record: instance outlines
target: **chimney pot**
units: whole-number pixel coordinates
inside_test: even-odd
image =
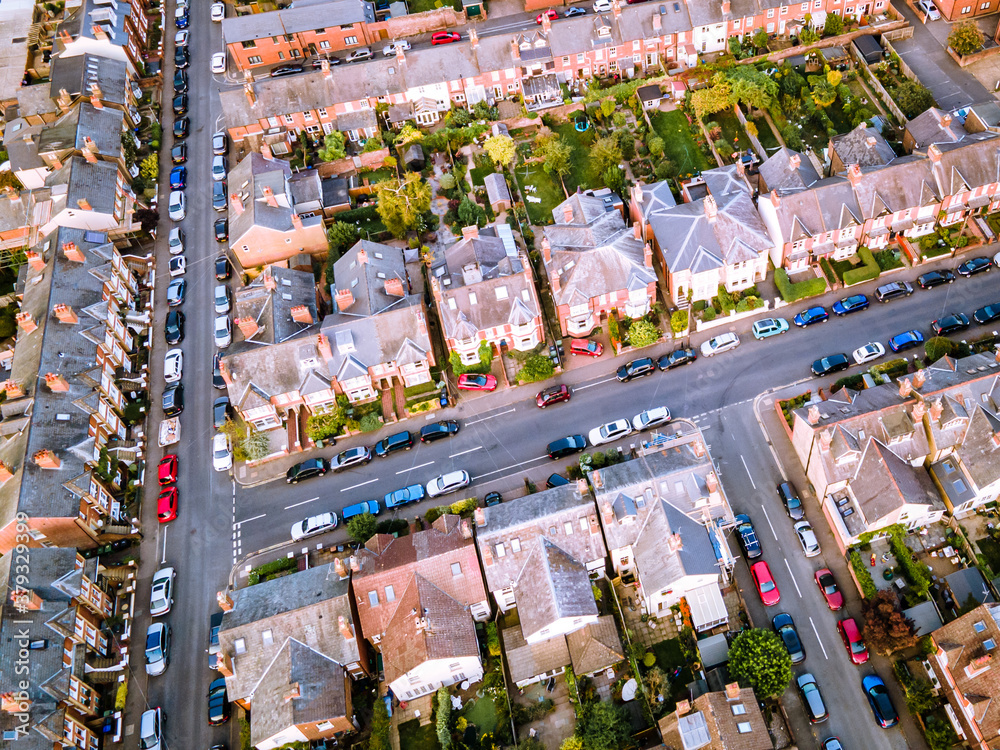
[[[25,311],[19,313],[14,317],[19,327],[26,333],[30,333],[38,328],[37,324],[35,322],[31,313]]]
[[[259,326],[254,318],[248,316],[243,318],[237,318],[235,322],[243,335],[245,340],[248,340],[258,332]]]
[[[946,113],[942,115],[941,120],[941,128],[945,129],[949,128],[952,122],[952,118],[951,115]]]
[[[935,163],[939,163],[942,158],[942,153],[939,148],[936,144],[932,144],[928,147],[927,154],[931,162]]]
[[[479,237],[479,229],[477,225],[472,226],[467,226],[462,228],[462,233],[463,239],[475,239]]]
[[[778,194],[776,190],[772,190],[770,194],[770,201],[772,205],[776,208],[780,207],[780,199]]]
[[[295,230],[300,231],[303,229],[303,223],[301,218],[299,214],[294,211],[291,215],[292,224]]]
[[[384,288],[387,295],[397,297],[405,297],[405,292],[402,280],[396,276],[385,280]]]
[[[234,607],[234,602],[228,590],[217,592],[217,603],[223,612],[230,612]]]
[[[338,626],[341,634],[346,640],[354,640],[354,634],[350,625],[346,621],[343,615],[338,616]]]
[[[551,262],[551,246],[549,238],[547,236],[543,236],[541,243],[542,253],[544,262],[547,263]],[[998,356],[1000,356],[1000,350],[998,350]]]
[[[46,264],[43,256],[36,251],[28,250],[26,253],[26,259],[31,268],[37,271],[41,271],[44,270]]]
[[[872,150],[877,144],[877,139],[873,136],[869,136],[866,140],[867,147]]]
[[[68,383],[63,375],[49,372],[45,374],[44,377],[46,384],[52,392],[66,392],[70,389]]]
[[[319,334],[317,340],[317,348],[321,356],[328,362],[333,359],[332,348],[328,337],[324,334]]]
[[[472,538],[472,531],[468,519],[462,519],[460,525],[460,529],[462,537],[467,540]],[[0,467],[2,467],[1,463]]]
[[[264,159],[269,160],[273,160],[273,153],[270,145],[266,143],[261,143],[261,154]]]
[[[349,563],[351,571],[355,573],[360,572],[360,563],[356,555],[351,555],[349,558]]]
[[[801,165],[801,158],[799,154],[795,153],[789,157],[789,165],[792,170],[797,170]]]
[[[727,699],[731,700],[735,700],[739,699],[741,691],[740,687],[737,681],[726,685],[725,688]]]
[[[86,198],[81,198],[77,200],[78,207],[83,211],[92,211],[92,206]]]
[[[914,405],[911,415],[913,421],[916,425],[921,422],[923,417],[927,410],[925,403],[921,400],[918,400]]]
[[[334,559],[334,565],[335,571],[339,578],[344,579],[347,577],[347,570],[345,565],[343,559],[338,557]]]
[[[349,289],[345,289],[341,290],[337,290],[335,298],[338,309],[341,313],[347,310],[354,304],[354,299],[352,291]]]
[[[700,440],[695,440],[692,444],[692,448],[695,456],[699,458],[703,457],[706,453],[704,443]]]
[[[573,222],[574,214],[572,205],[568,204],[563,207],[563,213],[564,223],[568,224]]]
[[[651,244],[647,241],[644,246],[644,266],[648,268],[653,268],[652,253]]]
[[[717,204],[713,196],[709,195],[704,198],[704,208],[706,217],[711,221],[715,219],[718,211]]]
[[[474,512],[474,516],[475,522],[477,527],[481,527],[486,525],[485,513],[483,509],[477,507]]]
[[[922,387],[925,383],[927,378],[925,370],[918,370],[914,375],[913,384],[914,388],[918,388]]]
[[[634,239],[638,240],[642,240],[642,227],[640,221],[633,222],[633,227]]]
[[[943,414],[943,403],[940,397],[931,403],[929,410],[929,416],[932,422],[938,422]]]
[[[293,321],[307,325],[312,325],[314,321],[309,307],[302,305],[298,305],[291,308],[290,313]]]
[[[25,393],[21,386],[17,381],[11,380],[3,381],[2,388],[5,393],[8,400],[12,400],[17,398],[24,397]]]
[[[902,378],[899,382],[899,393],[900,397],[905,398],[909,397],[913,390],[911,380],[908,378]]]
[[[265,289],[272,292],[276,290],[277,286],[277,282],[272,272],[270,265],[268,267],[263,275],[263,282]]]
[[[855,187],[859,185],[862,177],[861,169],[859,164],[851,164],[848,169],[847,176],[851,185]]]
[[[233,193],[230,200],[233,211],[237,216],[241,215],[244,211],[244,206],[240,195]]]
[[[67,260],[80,263],[85,262],[85,257],[82,250],[77,246],[75,242],[67,242],[62,245],[63,252]],[[85,199],[81,199],[78,202],[83,210],[90,210],[90,205]]]
[[[687,700],[683,700],[678,702],[676,708],[677,716],[680,717],[684,715],[690,711],[690,702]]]
[[[819,423],[820,417],[820,412],[817,406],[814,404],[809,407],[807,414],[807,420],[810,424],[815,425]]]
[[[61,461],[53,451],[44,449],[36,452],[33,457],[33,460],[38,467],[42,469],[48,469],[55,470],[60,469]]]

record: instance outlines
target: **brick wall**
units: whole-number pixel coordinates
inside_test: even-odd
[[[397,18],[390,18],[385,21],[385,30],[389,38],[397,39],[446,29],[453,26],[458,26],[466,24],[467,20],[465,12],[457,12],[451,7],[444,7],[430,11],[408,15]]]

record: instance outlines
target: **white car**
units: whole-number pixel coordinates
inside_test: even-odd
[[[211,20],[214,22],[220,22],[224,20],[226,14],[224,2],[216,2],[211,5]]]
[[[591,445],[596,446],[614,441],[629,434],[633,431],[629,421],[624,419],[619,419],[601,426],[590,431],[588,437]]]
[[[179,348],[172,348],[166,352],[164,359],[164,379],[166,383],[171,383],[180,381],[182,377],[183,367],[183,351]]]
[[[881,343],[873,342],[855,350],[852,355],[855,362],[859,365],[864,364],[880,357],[886,353],[884,347]]]
[[[229,290],[226,285],[216,285],[214,297],[215,312],[221,315],[229,313],[230,307],[230,299]]]
[[[169,259],[169,276],[172,277],[184,275],[186,271],[186,258],[182,255],[175,255]]]
[[[163,746],[163,736],[162,715],[160,707],[157,707],[146,711],[142,714],[140,722],[140,738],[139,745],[144,750],[160,750]]]
[[[171,635],[169,627],[161,622],[155,622],[148,625],[145,644],[145,668],[147,675],[154,676],[162,674],[168,666]]]
[[[793,525],[804,553],[807,558],[817,556],[821,554],[820,546],[810,524],[806,521],[801,521]]]
[[[175,33],[175,46],[187,46],[189,39],[189,30],[185,29],[184,30],[180,30]]]
[[[168,240],[168,247],[170,255],[177,255],[184,252],[184,241],[185,237],[182,229],[175,227],[170,230]]]
[[[227,65],[227,58],[225,52],[213,53],[211,60],[211,73],[222,74],[226,73]]]
[[[710,357],[722,352],[728,351],[739,346],[740,340],[737,334],[733,333],[727,333],[714,337],[701,345],[701,353],[703,357]]]
[[[291,528],[291,537],[293,541],[297,541],[335,529],[338,524],[338,519],[336,514],[331,512],[328,512],[307,518],[302,521],[295,523]]]
[[[226,179],[228,168],[228,163],[226,157],[223,155],[216,155],[213,157],[212,168],[212,179],[215,181],[221,181]]]
[[[169,613],[173,602],[173,585],[175,577],[175,570],[170,566],[159,570],[153,575],[150,605],[150,615],[155,617]]]
[[[632,421],[632,426],[635,431],[640,431],[660,426],[667,423],[671,420],[671,415],[668,407],[659,407],[646,410],[635,416]]]
[[[174,221],[182,221],[185,217],[185,201],[183,192],[178,190],[170,192],[168,206],[168,214],[170,219]]]
[[[427,493],[429,497],[437,497],[457,491],[469,485],[471,481],[470,475],[463,470],[448,473],[431,480],[426,486]]]
[[[400,41],[395,41],[383,47],[382,52],[383,56],[388,57],[396,54],[398,49],[405,51],[410,49],[411,45],[408,41],[402,40]]]
[[[941,17],[940,13],[933,3],[928,0],[921,0],[918,4],[919,9],[926,14],[929,20],[934,21],[939,20]]]
[[[214,333],[215,345],[219,348],[225,349],[230,345],[232,340],[231,323],[228,315],[216,317],[214,327]]]
[[[212,144],[213,154],[218,155],[224,155],[227,151],[227,136],[224,131],[220,131],[213,134],[212,139]]]
[[[212,448],[213,468],[217,471],[227,471],[233,466],[232,453],[229,443],[228,437],[222,433],[218,433],[213,437]]]
[[[608,12],[612,10],[612,5],[611,0],[596,0],[593,6],[594,12],[599,13],[604,12]]]

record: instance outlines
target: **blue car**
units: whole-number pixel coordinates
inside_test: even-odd
[[[829,314],[823,307],[817,306],[808,309],[794,316],[794,321],[795,325],[801,327],[806,327],[816,323],[825,322],[829,319]]]
[[[842,316],[867,309],[869,306],[869,300],[865,295],[860,294],[853,295],[838,301],[833,304],[832,309],[835,315]]]
[[[900,352],[920,346],[924,341],[923,335],[918,330],[910,330],[892,337],[889,341],[889,346],[893,352]]]
[[[387,494],[383,497],[387,508],[391,508],[400,506],[411,503],[418,502],[424,498],[425,494],[423,486],[419,484],[414,484]]]
[[[882,679],[876,675],[867,675],[862,679],[863,688],[877,722],[881,728],[889,728],[897,724],[899,719],[898,714],[893,705],[887,690]]]
[[[183,190],[186,186],[186,181],[187,169],[183,166],[173,167],[170,173],[169,181],[171,190]]]
[[[752,327],[752,334],[755,339],[759,340],[786,332],[789,328],[787,321],[782,318],[765,318],[754,323]]]

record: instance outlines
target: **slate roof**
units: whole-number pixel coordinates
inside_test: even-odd
[[[621,662],[624,658],[624,649],[618,634],[613,614],[599,617],[597,621],[566,635],[566,640],[575,675],[586,675],[595,673]]]
[[[969,476],[980,490],[987,488],[1000,480],[1000,449],[996,443],[1000,438],[1000,418],[981,405],[976,405],[973,409],[963,441],[956,448],[956,452]]]
[[[244,410],[271,403],[271,399],[282,394],[310,392],[316,388],[324,389],[331,387],[326,363],[318,349],[318,337],[314,335],[265,346],[252,346],[224,358],[232,383],[228,388],[230,400],[234,408]]]
[[[124,112],[108,107],[97,109],[88,101],[81,102],[43,130],[38,136],[37,147],[40,152],[74,149],[81,150],[85,147],[88,136],[94,141],[100,154],[109,157],[119,157],[122,151],[121,139],[123,132]]]
[[[374,23],[376,19],[373,4],[364,0],[328,0],[324,2],[299,6],[294,3],[292,7],[266,12],[225,18],[222,23],[223,36],[227,44],[236,43],[330,27],[345,26],[360,23]]]
[[[847,133],[832,137],[829,144],[844,165],[858,164],[862,167],[868,167],[881,166],[887,164],[896,158],[896,154],[882,135],[875,128],[870,128],[863,122]]]
[[[372,316],[357,318],[338,314],[328,315],[322,322],[322,333],[329,341],[333,357],[327,364],[329,378],[342,381],[367,374],[369,368],[380,364],[395,363],[399,366],[427,361],[433,362],[432,346],[429,338],[423,301],[419,296],[409,295],[399,305]]]
[[[812,162],[807,156],[783,146],[761,164],[758,171],[761,179],[767,191],[776,190],[780,193],[807,188],[821,179]],[[793,169],[792,162],[793,157],[798,159],[797,165]]]
[[[964,606],[969,597],[974,597],[980,604],[996,602],[986,582],[978,568],[972,567],[958,570],[944,577],[946,584],[951,592],[957,607]]]
[[[350,199],[348,189],[348,182],[346,178],[338,177],[330,177],[322,179],[322,200],[324,208],[344,206],[350,206]]]
[[[921,467],[914,467],[898,457],[880,440],[870,439],[866,446],[856,472],[849,485],[860,508],[869,526],[874,525],[894,511],[909,504],[918,505],[929,505],[933,510],[944,509],[944,504],[926,471]]]
[[[316,303],[316,286],[312,273],[285,268],[278,265],[268,265],[264,272],[246,286],[237,289],[234,302],[234,319],[252,318],[260,327],[251,339],[254,344],[276,344],[316,331],[319,315]],[[291,309],[301,305],[308,307],[314,323],[310,325],[294,321],[291,316]],[[234,326],[234,342],[238,344],[244,340],[240,329]],[[274,280],[275,288],[271,291],[266,283],[268,276]]]
[[[548,539],[542,539],[540,544],[530,550],[514,583],[516,602],[522,629],[526,637],[536,634],[563,618],[593,617],[599,614],[593,597],[588,571],[582,562],[575,559]]]
[[[78,201],[83,199],[89,202],[94,212],[110,215],[114,214],[116,198],[116,188],[119,172],[117,163],[106,161],[89,162],[81,157],[74,157],[71,161],[66,163],[62,169],[69,169],[66,208],[70,210],[78,210]]]
[[[914,148],[922,148],[934,143],[954,143],[960,141],[968,135],[963,123],[956,117],[936,107],[932,107],[912,119],[906,123],[905,129],[914,141]]]
[[[348,290],[353,294],[353,304],[344,311],[337,310],[336,315],[348,317],[360,317],[378,314],[393,307],[407,306],[407,297],[400,297],[386,293],[386,282],[393,279],[399,279],[405,292],[409,290],[409,283],[402,249],[366,240],[360,240],[334,263],[334,277],[331,291],[335,297],[337,291]]]
[[[54,56],[51,61],[50,96],[54,99],[58,97],[63,88],[73,97],[82,96],[89,98],[91,94],[90,83],[97,83],[101,90],[101,97],[104,102],[124,106],[127,102],[126,86],[127,82],[127,65],[125,61],[87,53],[70,57]]]
[[[491,204],[503,201],[510,202],[512,201],[509,189],[503,174],[495,172],[485,176],[484,182],[487,192],[487,200]]]
[[[665,746],[671,750],[773,750],[773,744],[754,692],[752,688],[739,688],[738,697],[729,699],[726,692],[711,692],[700,695],[691,702],[691,712],[679,717],[676,711],[661,718],[658,723]],[[738,714],[733,712],[734,705],[743,705],[743,712]],[[740,731],[739,724],[749,724],[749,731]]]
[[[659,212],[677,206],[669,181],[662,181],[647,185],[641,182],[637,185],[633,194],[640,209],[644,224],[649,221],[649,217]]]
[[[500,630],[504,653],[510,673],[510,678],[515,684],[562,668],[572,663],[566,637],[549,638],[533,644],[527,644],[519,624],[515,623]]]
[[[238,246],[241,238],[256,225],[282,232],[291,231],[293,227],[291,217],[293,212],[291,196],[287,181],[292,173],[287,162],[275,159],[267,159],[257,152],[251,152],[231,170],[229,175],[230,197],[239,195],[243,202],[243,212],[238,214],[229,201],[230,246]],[[278,205],[270,206],[264,194],[264,187],[270,188]],[[303,218],[303,224],[312,220]]]

